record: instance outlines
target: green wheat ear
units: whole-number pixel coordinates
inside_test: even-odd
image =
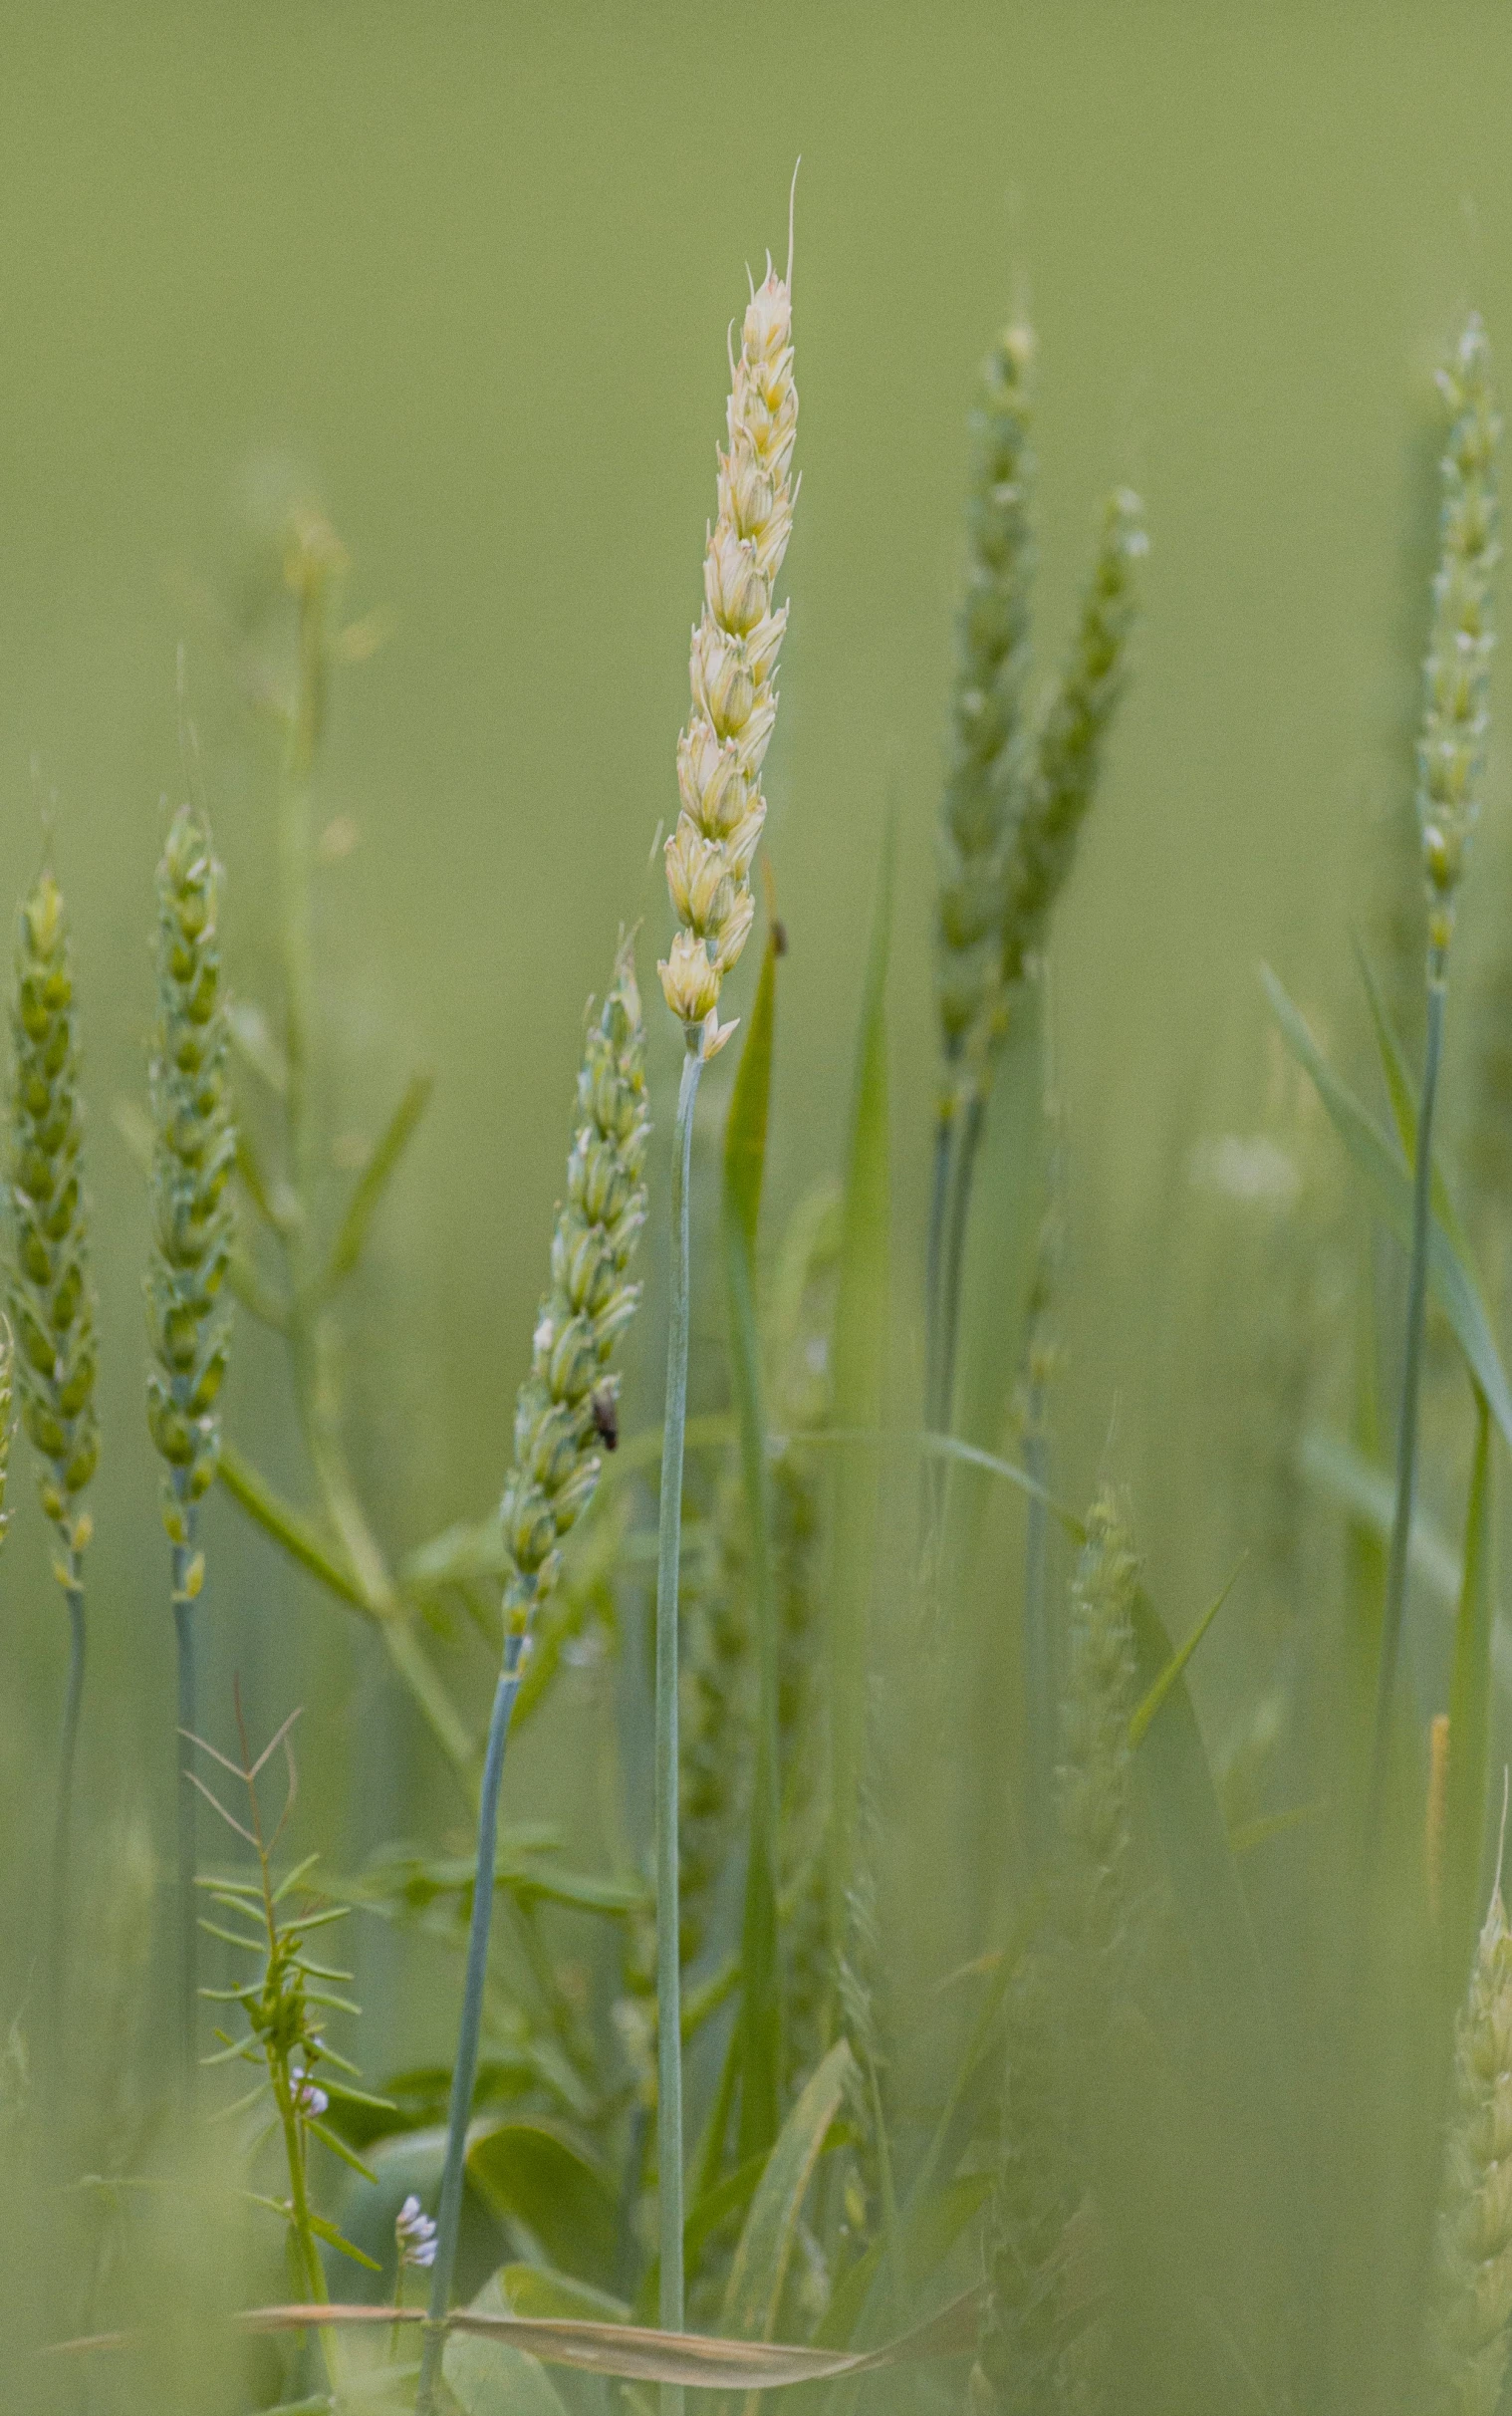
[[[1031,445],[1034,339],[1028,326],[1010,325],[1000,334],[983,367],[979,397],[971,421],[973,444],[967,519],[968,555],[964,595],[958,619],[949,764],[942,802],[936,945],[937,994],[946,1059],[953,1060],[982,1010],[991,982],[1003,908],[1004,846],[1017,805],[1016,788],[1022,772],[1022,705],[1030,656],[1030,609],[1035,559],[1030,509],[1035,465]]]
[[[228,1031],[220,973],[218,910],[220,874],[203,821],[185,804],[173,819],[157,875],[158,1017],[150,1073],[154,1142],[151,1184],[153,1246],[147,1286],[150,1338],[155,1363],[147,1379],[147,1415],[152,1439],[165,1464],[162,1517],[174,1545],[190,1546],[193,1508],[214,1480],[219,1451],[218,1399],[227,1361],[230,1316],[225,1284],[233,1234],[229,1187],[236,1147],[227,1076]]]
[[[44,1466],[40,1481],[41,1502],[73,1560],[88,1542],[90,1527],[75,1505],[98,1466],[99,1440],[94,1398],[97,1356],[94,1295],[89,1275],[89,1213],[84,1185],[73,974],[63,895],[49,870],[20,910],[13,1021],[15,1071],[10,1200],[13,1247],[9,1310],[19,1348],[22,1423]]]
[[[11,1234],[10,1315],[17,1343],[23,1425],[43,1464],[39,1488],[43,1508],[57,1529],[61,1548],[55,1567],[69,1614],[70,1656],[62,1725],[53,1855],[49,1985],[51,2048],[61,2074],[68,1974],[72,1801],[87,1642],[82,1559],[93,1525],[78,1503],[98,1464],[95,1303],[89,1272],[89,1219],[82,1165],[82,1127],[73,977],[64,899],[51,870],[45,872],[19,913],[12,1021],[15,1064],[9,1199]]]
[[[185,803],[170,825],[156,880],[158,1014],[149,1076],[154,1140],[151,1177],[152,1246],[146,1289],[153,1364],[147,1375],[146,1404],[149,1433],[164,1462],[163,1517],[171,1545],[171,1588],[177,1667],[177,1731],[185,1740],[197,1734],[194,1609],[203,1581],[204,1557],[197,1549],[197,1505],[215,1477],[221,1444],[218,1399],[227,1361],[230,1318],[225,1286],[233,1236],[229,1185],[236,1149],[227,1074],[228,1025],[220,974],[218,908],[221,876],[203,817]],[[186,2102],[192,2095],[196,2070],[197,1947],[195,1797],[181,1770],[177,1810],[181,2081]]]
[[[506,1632],[522,1636],[560,1568],[560,1541],[591,1499],[602,1468],[603,1432],[620,1380],[608,1367],[615,1343],[632,1318],[641,1291],[626,1274],[646,1216],[644,1167],[650,1132],[644,1069],[644,1034],[630,945],[622,945],[612,986],[588,1038],[577,1090],[582,1119],[568,1162],[568,1199],[558,1212],[551,1248],[551,1282],[534,1330],[532,1368],[519,1393],[514,1427],[515,1463],[505,1489],[501,1516],[509,1570],[505,1595]]]

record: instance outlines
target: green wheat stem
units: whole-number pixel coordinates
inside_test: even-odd
[[[690,1308],[690,1160],[694,1109],[704,1057],[697,1029],[690,1032],[680,1080],[673,1144],[672,1252],[666,1388],[658,1521],[655,1700],[655,1864],[657,1917],[659,2280],[658,2313],[663,2328],[681,2330],[684,2318],[681,2023],[678,1898],[678,1584]],[[662,2387],[663,2416],[680,2416],[683,2395],[679,2386]]]
[[[181,1766],[176,1809],[176,1823],[182,2087],[186,2103],[192,2103],[197,2067],[198,1916],[196,1886],[197,1862],[196,1790],[187,1781]],[[196,1552],[197,1506],[185,1504],[185,1538],[171,1544],[171,1598],[175,1632],[177,1692],[177,1722],[183,1765],[187,1760],[186,1740],[197,1734],[195,1644],[193,1630],[193,1598],[189,1590],[189,1574]]]
[[[80,1553],[70,1548],[64,1592],[70,1631],[69,1663],[60,1741],[59,1773],[52,1867],[51,2011],[54,2045],[62,2036],[67,2002],[68,1960],[71,1920],[73,1796],[86,1662],[87,1636],[86,1606]]]
[[[1444,1027],[1446,948],[1437,942],[1430,947],[1428,962],[1426,1042],[1415,1151],[1411,1241],[1396,1460],[1394,1508],[1388,1556],[1380,1663],[1372,1786],[1372,1833],[1376,1829],[1383,1799],[1392,1701],[1406,1593],[1408,1553],[1415,1486],[1422,1349],[1425,1329],[1428,1248],[1431,1225],[1432,1129]]]
[[[1048,1607],[1049,1515],[1045,1498],[1049,1477],[1049,1440],[1044,1376],[1032,1369],[1023,1449],[1025,1470],[1035,1489],[1029,1493],[1026,1520],[1024,1601],[1027,1832],[1035,1861],[1041,1860],[1049,1843],[1054,1773],[1054,1680]]]
[[[518,1687],[523,1634],[508,1635],[491,1713],[480,1797],[476,1862],[462,2009],[449,2105],[447,2143],[438,2211],[436,2255],[431,2275],[427,2320],[416,2403],[416,2416],[433,2416],[445,2337],[445,2323],[456,2260],[465,2176],[466,2138],[476,2079],[493,1905],[499,1799],[510,1719]]]
[[[930,1425],[938,1432],[951,1432],[960,1308],[974,1173],[985,1119],[985,1101],[979,1096],[971,1097],[961,1121],[945,1224],[937,1366],[937,1390],[931,1409]]]
[[[925,1272],[925,1424],[935,1430],[942,1424],[939,1414],[940,1301],[946,1221],[949,1199],[954,1119],[948,1108],[943,1108],[936,1119],[932,1158]]]

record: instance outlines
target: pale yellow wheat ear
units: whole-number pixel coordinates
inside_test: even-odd
[[[735,1027],[717,1019],[721,982],[745,945],[755,916],[749,874],[766,814],[760,772],[778,709],[774,680],[788,607],[773,607],[774,588],[790,536],[795,492],[790,475],[798,411],[791,337],[791,215],[788,277],[779,276],[770,263],[744,314],[727,411],[728,445],[719,453],[717,512],[705,549],[703,614],[693,633],[690,666],[692,708],[676,749],[680,815],[665,848],[668,887],[679,927],[658,972],[667,1004],[683,1025],[689,1046],[711,1057]]]

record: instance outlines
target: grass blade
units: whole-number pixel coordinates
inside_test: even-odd
[[[884,831],[862,1011],[844,1199],[835,1331],[834,1427],[843,1430],[881,1431],[888,1325],[889,1241],[888,1085],[885,997],[895,830],[890,816]],[[827,1888],[832,1941],[838,1954],[844,1949],[854,1868],[865,1742],[868,1647],[880,1498],[880,1467],[873,1451],[843,1450],[836,1474],[833,1500],[829,1594],[830,1612],[831,1819],[827,1861]]]
[[[357,1267],[375,1213],[392,1176],[427,1107],[433,1087],[433,1076],[423,1071],[411,1078],[357,1182],[331,1250],[325,1277],[326,1292],[335,1291]]]
[[[780,2118],[781,1999],[777,1931],[779,1796],[779,1641],[771,1559],[769,1481],[756,1299],[758,1223],[765,1163],[775,1026],[777,940],[769,934],[726,1123],[722,1221],[727,1282],[731,1376],[738,1415],[758,1679],[754,1764],[742,1934],[739,2161],[765,2154],[777,2136]]]
[[[1232,1591],[1243,1562],[1231,1575],[1183,1643],[1172,1655],[1137,1706],[1130,1721],[1129,1739],[1132,1749],[1139,1745],[1169,1692],[1182,1675],[1188,1663]]]
[[[1325,1059],[1301,1015],[1270,968],[1262,966],[1262,979],[1287,1047],[1311,1078],[1345,1148],[1370,1187],[1379,1214],[1404,1249],[1410,1249],[1412,1178],[1374,1120]],[[1464,1255],[1456,1250],[1436,1215],[1428,1239],[1428,1281],[1505,1441],[1512,1449],[1512,1396],[1478,1287]]]
[[[724,2329],[733,2337],[750,2340],[770,2340],[774,2328],[797,2226],[808,2187],[855,2067],[849,2044],[841,2038],[811,2076],[785,2122],[752,2201],[730,2271],[723,2307]]]
[[[1493,1539],[1494,1535],[1490,1412],[1483,1396],[1477,1392],[1475,1445],[1466,1514],[1463,1578],[1457,1620],[1449,1709],[1449,1751],[1443,1846],[1443,1916],[1446,1988],[1454,2004],[1460,1999],[1481,1908],[1480,1872],[1483,1852],[1493,1669],[1492,1644],[1494,1617]]]

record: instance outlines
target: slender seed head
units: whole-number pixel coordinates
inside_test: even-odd
[[[1428,2346],[1437,2416],[1495,2416],[1507,2367],[1509,2321],[1512,2317],[1512,1941],[1498,1878],[1478,1944],[1465,2001],[1458,2017],[1445,2161],[1437,2222]]]
[[[1148,547],[1138,497],[1120,489],[1107,502],[1098,549],[1071,653],[1045,715],[1008,851],[1001,932],[1001,978],[1006,987],[1021,978],[1026,960],[1042,943],[1049,918],[1072,865],[1078,834],[1096,790],[1104,744],[1127,678],[1130,642],[1137,607],[1137,567]]]
[[[637,1307],[641,1289],[626,1273],[647,1211],[643,1170],[650,1131],[643,1066],[644,1032],[630,943],[623,942],[608,998],[589,1034],[577,1092],[582,1118],[569,1159],[567,1200],[558,1209],[551,1253],[551,1282],[535,1330],[531,1371],[519,1392],[514,1426],[515,1464],[505,1488],[501,1515],[509,1568],[504,1601],[506,1633],[522,1636],[560,1569],[560,1539],[590,1504],[603,1464],[599,1447],[620,1382],[609,1367],[612,1351]]]
[[[1452,420],[1441,467],[1440,553],[1432,588],[1433,620],[1424,672],[1424,712],[1418,751],[1418,810],[1430,919],[1430,945],[1446,947],[1453,926],[1455,898],[1481,801],[1489,716],[1489,673],[1493,640],[1491,582],[1499,558],[1496,453],[1503,427],[1491,381],[1489,344],[1479,318],[1472,314],[1439,384]]]
[[[1030,653],[1030,606],[1035,559],[1031,515],[1034,462],[1031,444],[1034,338],[1027,326],[1011,325],[1000,334],[983,367],[978,403],[973,412],[966,582],[957,624],[949,760],[942,804],[937,932],[937,987],[945,1052],[953,1057],[980,1012],[991,980],[1003,908],[1004,852],[1023,772],[1022,715]]]
[[[147,1419],[153,1442],[166,1464],[162,1513],[171,1538],[188,1542],[187,1510],[210,1487],[218,1464],[220,1433],[218,1396],[227,1361],[230,1316],[225,1281],[232,1245],[231,1178],[236,1145],[227,1070],[228,1030],[220,976],[218,906],[221,875],[203,821],[185,804],[173,819],[157,875],[158,1015],[150,1072],[154,1141],[151,1187],[153,1233],[147,1292],[149,1332],[154,1361],[147,1378]]]
[[[790,535],[795,491],[789,476],[799,407],[793,374],[790,288],[770,265],[745,314],[727,410],[728,447],[718,455],[717,516],[705,550],[703,615],[692,636],[690,667],[692,711],[677,748],[680,818],[666,846],[667,885],[680,927],[658,970],[667,1004],[683,1024],[690,1044],[711,1055],[732,1027],[718,1026],[716,1010],[722,980],[744,947],[755,915],[748,877],[766,813],[760,771],[777,713],[774,678],[788,608],[773,606],[774,587]]]
[[[12,1016],[14,1073],[11,1167],[8,1190],[11,1252],[10,1317],[19,1351],[22,1422],[44,1465],[40,1484],[41,1502],[71,1551],[84,1547],[89,1525],[74,1509],[98,1463],[99,1441],[94,1399],[97,1353],[94,1295],[89,1274],[89,1207],[83,1184],[81,1110],[72,967],[63,895],[50,871],[45,872],[19,913]]]

